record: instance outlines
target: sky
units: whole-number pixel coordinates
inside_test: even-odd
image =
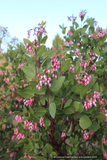
[[[72,14],[77,17],[77,21],[80,25],[80,19],[78,15],[82,10],[86,10],[87,11],[86,18],[94,18],[98,22],[98,26],[103,27],[101,28],[106,29],[107,25],[107,14],[106,10],[107,4],[107,0],[89,0],[91,1],[83,0],[33,0],[0,0],[0,26],[7,27],[10,34],[10,37],[16,37],[22,42],[23,42],[23,38],[27,38],[27,30],[38,26],[38,25],[42,20],[47,22],[46,23],[46,30],[48,34],[48,39],[46,43],[47,48],[48,47],[52,47],[52,42],[56,35],[59,34],[62,39],[63,37],[62,31],[59,26],[60,24],[61,26],[64,22],[64,26],[67,26],[67,30],[69,30],[69,28],[72,24],[72,22],[68,21],[67,15],[68,16],[72,16]],[[34,40],[34,36],[29,40]]]

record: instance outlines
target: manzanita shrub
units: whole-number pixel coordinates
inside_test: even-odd
[[[14,157],[17,160],[27,160],[32,159],[41,160],[64,159],[71,159],[75,158],[78,159],[83,156],[91,160],[94,158],[99,159],[107,159],[107,42],[105,42],[107,37],[107,30],[97,27],[95,27],[96,23],[95,18],[90,18],[83,22],[86,11],[82,11],[79,16],[81,19],[81,28],[76,21],[76,17],[68,17],[68,21],[72,21],[72,25],[66,34],[66,28],[68,27],[60,26],[64,35],[65,44],[58,49],[53,48],[48,50],[45,45],[47,38],[45,27],[45,21],[38,25],[34,30],[35,39],[32,43],[29,39],[24,39],[25,47],[23,44],[17,45],[17,49],[13,50],[11,47],[5,55],[6,60],[11,62],[12,66],[12,70],[5,70],[5,66],[7,66],[8,62],[3,64],[1,68],[2,72],[0,72],[0,85],[4,84],[4,89],[1,93],[0,108],[0,147],[1,145],[0,152],[1,160],[3,159],[9,160],[10,157]],[[13,125],[12,119],[14,115],[17,125]],[[28,38],[30,38],[31,29],[28,32]],[[68,139],[70,143],[66,143]]]

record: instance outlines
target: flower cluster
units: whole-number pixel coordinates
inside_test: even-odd
[[[29,39],[30,38],[31,30],[27,30],[28,38]]]
[[[80,84],[84,84],[86,87],[91,81],[91,75],[88,75],[88,73],[85,73],[84,78],[79,80],[78,83]],[[79,73],[77,76],[76,74],[76,79],[78,79],[80,75]]]
[[[22,119],[25,117],[17,115],[16,115],[15,119],[18,123],[22,123]]]
[[[94,90],[94,94],[92,98],[88,99],[87,95],[86,97],[87,97],[85,102],[84,100],[84,106],[83,106],[86,110],[87,111],[90,107],[91,109],[93,104],[96,108],[96,99],[99,99],[100,95],[100,93],[99,92],[95,92]]]
[[[74,21],[76,18],[77,17],[71,16],[69,18],[68,16],[68,21]]]
[[[26,156],[26,151],[24,154],[24,158],[28,158],[27,157],[30,159],[33,159],[33,156],[27,155]]]
[[[44,33],[45,36],[47,33],[44,27],[40,24],[39,23],[39,28],[36,34],[37,37],[40,37],[40,34],[43,33]]]
[[[85,130],[83,135],[83,139],[86,140],[90,139],[89,138],[89,135],[93,136],[94,134],[95,133],[88,131],[90,132],[86,132],[86,130]]]
[[[78,56],[79,54],[79,49],[78,49],[74,51],[75,56]]]
[[[107,140],[105,139],[106,135],[103,135],[102,142],[103,140],[103,144],[107,146]]]
[[[21,64],[19,64],[18,69],[22,70],[21,67],[22,66],[26,65],[27,62]]]
[[[23,140],[25,138],[24,134],[20,133],[19,132],[17,128],[14,130],[14,134],[16,135],[18,136],[16,136],[19,141],[22,137]],[[12,136],[12,140],[16,139],[15,138],[15,136]]]
[[[82,10],[79,15],[80,19],[82,17],[85,17],[86,12]]]
[[[17,106],[19,105],[14,102],[15,108],[19,107]]]
[[[96,30],[97,34],[96,35],[97,39],[98,39],[105,36],[106,33],[107,35],[107,30],[103,30],[105,29],[99,31],[98,33],[98,27]]]
[[[15,156],[15,154],[17,153],[13,152],[10,154],[10,158]]]
[[[68,35],[73,36],[73,34],[69,29],[68,31]]]
[[[81,61],[79,63],[80,66],[83,67],[84,67],[84,71],[87,69],[85,68],[89,66],[89,61],[85,62],[83,61],[83,57],[81,55],[80,59],[81,57]]]
[[[24,99],[23,101],[25,106],[32,106],[33,102],[34,102],[34,98],[29,98],[31,99]]]
[[[20,102],[24,99],[22,98],[16,97],[16,99],[19,103]]]
[[[14,112],[10,111],[9,112],[10,115],[14,115]]]
[[[13,85],[11,85],[7,88],[10,89],[14,92],[15,92],[15,89]]]
[[[41,117],[39,122],[41,127],[43,127],[41,126],[45,127],[45,124],[43,122],[43,117]]]
[[[75,66],[72,64],[71,63],[69,70],[70,72],[71,70],[73,74],[75,69],[73,67]]]
[[[27,52],[34,53],[34,49],[33,51],[30,45],[29,47],[29,43],[26,43],[26,44],[25,48]],[[32,41],[32,43],[33,43],[33,42]]]
[[[90,32],[90,37],[94,39],[94,37],[95,35],[91,33]]]
[[[37,75],[39,78],[39,82],[37,86],[36,84],[36,88],[40,91],[42,86],[42,83],[44,83],[46,87],[47,86],[51,87],[51,82],[50,84],[51,79],[52,78],[48,76],[44,74],[44,75],[39,74]],[[50,71],[51,70],[47,70],[48,74]],[[44,71],[45,71],[45,70],[44,69]]]
[[[60,67],[60,60],[59,62],[57,58],[59,57],[59,54],[57,54],[54,59],[54,57],[51,57],[51,61],[52,63],[51,68],[52,66],[51,72],[53,78],[54,76],[56,80],[57,76],[56,74],[55,76],[55,72],[58,72],[58,70]],[[64,56],[63,57],[64,59]]]
[[[107,122],[107,109],[105,109],[105,107],[104,108],[100,108],[100,111],[101,113],[105,114],[106,117],[104,121]],[[105,100],[105,104],[104,104],[104,101],[103,101],[104,106],[105,106],[105,104],[107,104],[107,100]],[[101,106],[101,98],[99,100]],[[104,100],[104,99],[103,99]]]
[[[95,62],[88,70],[88,71],[92,70],[90,71],[95,71],[96,69],[95,65],[96,66]]]
[[[72,43],[74,42],[70,40],[69,42],[67,41],[65,41],[64,45],[67,46],[74,44]]]
[[[103,155],[105,158],[107,160],[107,152],[106,150],[103,154]]]
[[[3,80],[6,84],[7,83],[9,82],[8,78],[4,78]]]
[[[36,129],[37,127],[37,123],[34,124],[30,122],[29,123],[27,119],[25,122],[24,120],[24,126],[28,127],[29,130],[32,131]]]

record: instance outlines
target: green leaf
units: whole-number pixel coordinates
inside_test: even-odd
[[[51,126],[50,125],[50,120],[45,117],[44,117],[43,121],[45,125],[45,127]]]
[[[73,22],[77,29],[79,26],[79,24],[78,23],[74,21],[75,22]]]
[[[19,111],[15,111],[13,112],[17,115],[23,115],[23,113]]]
[[[15,148],[21,147],[23,145],[28,142],[28,139],[26,138],[22,139],[15,145]]]
[[[36,160],[48,160],[46,158],[40,157],[36,157]]]
[[[99,139],[99,142],[102,153],[104,153],[104,147],[102,139],[103,138]]]
[[[80,93],[80,97],[82,100],[83,96],[85,96],[89,89],[89,88],[88,84],[86,87],[85,85],[82,89],[82,92]]]
[[[83,112],[84,109],[82,103],[80,102],[74,101],[72,105],[75,109],[76,112],[79,111],[81,112],[79,113]]]
[[[61,120],[57,123],[57,125],[61,125],[65,122],[62,120]]]
[[[70,107],[66,107],[63,111],[64,113],[68,115],[74,113],[75,110],[73,106],[68,106]]]
[[[28,99],[33,97],[34,95],[34,93],[30,86],[28,86],[22,90],[20,90],[22,89],[18,90],[18,94],[24,98]]]
[[[84,86],[84,84],[77,84],[76,86],[75,84],[74,91],[76,94],[81,94],[81,92]]]
[[[64,61],[61,66],[61,72],[66,72],[70,67],[70,59],[69,59],[65,61]]]
[[[60,25],[59,26],[62,30],[62,26]]]
[[[24,111],[26,114],[28,112],[27,108],[23,105]]]
[[[106,116],[102,113],[98,112],[95,117],[100,121],[102,121],[106,119]]]
[[[51,61],[47,66],[47,70],[48,69],[51,67],[52,63]]]
[[[70,70],[68,73],[68,80],[70,80],[72,85],[74,85],[74,76],[72,72]]]
[[[90,127],[92,123],[88,116],[84,115],[80,118],[79,123],[79,124],[82,129],[86,129]]]
[[[41,46],[37,49],[37,55],[42,55],[45,51],[46,50],[46,46],[43,45]]]
[[[19,160],[29,160],[29,158],[23,158],[25,157],[18,159]]]
[[[100,127],[98,123],[94,121],[93,121],[90,127],[89,126],[89,131],[92,132],[96,132]]]
[[[48,142],[43,149],[43,153],[47,154],[48,152],[48,154],[52,152],[53,148],[52,147]]]
[[[31,59],[28,55],[25,55],[26,59],[27,60],[29,64],[33,65],[33,63]]]
[[[72,121],[69,129],[67,133],[65,134],[68,136],[70,136],[72,131]]]
[[[93,90],[99,92],[100,90],[100,88],[97,81],[94,86]]]
[[[43,37],[41,41],[41,42],[45,44],[48,37],[47,35]]]
[[[91,82],[89,84],[89,88],[90,90],[92,86],[93,86],[96,81],[98,77],[96,75],[95,77],[93,73],[91,76]]]
[[[49,50],[45,52],[43,56],[43,59],[48,58],[46,57],[50,58],[56,55],[57,53],[57,51],[55,50]]]
[[[65,108],[69,106],[70,106],[70,105],[72,101],[71,99],[68,99],[65,104],[64,107]]]
[[[29,106],[29,110],[32,115],[34,112],[34,110],[30,107]]]
[[[37,108],[34,114],[35,117],[41,117],[47,112],[45,108],[41,107],[43,108]]]
[[[61,87],[65,79],[65,76],[62,76],[58,77],[58,79],[53,81],[52,86],[52,91],[58,91]]]
[[[54,100],[54,96],[52,92],[49,94],[49,103],[53,102]]]
[[[65,26],[62,30],[62,33],[65,34],[67,26],[66,28]]]
[[[33,66],[28,65],[30,66],[21,66],[22,69],[25,74],[33,78],[35,75],[35,70],[32,69],[34,68],[30,68]]]
[[[54,103],[50,103],[49,108],[49,112],[52,118],[55,118],[56,108],[56,104]]]
[[[57,156],[56,152],[52,151],[50,154],[51,157],[55,158]]]
[[[4,63],[3,64],[4,67],[8,66],[8,62],[6,62]]]

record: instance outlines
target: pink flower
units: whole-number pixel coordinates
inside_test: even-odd
[[[61,138],[66,137],[66,134],[63,132],[62,131]]]
[[[85,17],[86,12],[82,10],[82,12],[80,12],[79,17],[82,18],[80,17]]]
[[[7,151],[8,152],[10,152],[8,148]]]
[[[14,131],[14,134],[17,135],[18,134],[18,130],[17,127]]]
[[[69,29],[68,34],[69,35],[71,35],[72,37],[73,34]]]
[[[54,47],[52,47],[53,50],[58,50]]]
[[[6,127],[5,123],[3,126],[3,129],[7,128]]]
[[[29,84],[24,84],[23,87],[25,87]]]
[[[15,76],[13,72],[12,74],[12,77]]]
[[[3,72],[0,72],[0,75],[3,75]]]
[[[71,44],[72,46],[73,43],[70,39],[69,44]]]
[[[86,131],[84,131],[83,139],[86,140],[88,140],[89,136],[89,133],[86,133]]]
[[[6,84],[7,83],[9,82],[8,78],[4,78],[3,80]]]
[[[80,46],[80,43],[77,43],[77,46]]]
[[[12,152],[10,155],[10,157],[14,157],[15,156],[15,152]]]
[[[68,46],[69,43],[67,41],[63,44],[66,46]]]
[[[15,135],[13,135],[11,140],[14,140],[15,139]]]

